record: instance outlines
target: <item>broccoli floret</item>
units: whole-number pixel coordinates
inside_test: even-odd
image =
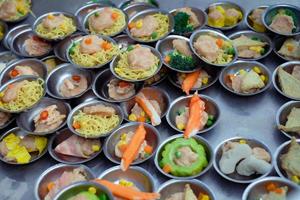
[[[195,62],[192,56],[186,56],[176,51],[173,51],[173,52],[169,54],[170,58],[170,66],[171,66],[177,69],[185,70],[189,70],[194,68],[195,66]]]
[[[174,29],[175,33],[179,34],[181,33],[185,33],[193,31],[194,29],[193,25],[189,24],[189,20],[190,16],[187,13],[183,12],[179,12],[174,16],[174,20],[175,24]]]
[[[154,5],[155,7],[159,7],[158,3],[156,2],[158,1],[152,0],[148,0],[148,3]]]

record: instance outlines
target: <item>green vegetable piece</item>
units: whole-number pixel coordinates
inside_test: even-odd
[[[97,199],[102,200],[108,200],[108,198],[106,194],[104,193],[100,193],[99,196],[99,198]]]
[[[97,197],[98,196],[88,191],[82,191],[84,192],[80,192],[78,195],[80,194],[81,195],[85,197],[86,199],[91,200],[99,200],[99,198]],[[102,200],[101,198],[100,200]],[[104,198],[103,200],[105,200]]]
[[[214,115],[208,115],[208,120],[209,120],[213,121],[214,119]]]
[[[151,36],[152,39],[156,39],[158,37],[158,33],[157,32],[153,32],[151,35]]]
[[[234,55],[235,53],[235,51],[233,47],[229,47],[225,49],[225,53],[228,54]]]
[[[266,52],[264,48],[262,48],[260,52],[261,55],[265,54],[265,52]]]
[[[287,15],[292,17],[293,19],[294,24],[296,24],[297,20],[296,14],[291,10],[289,9],[284,9],[284,13]]]
[[[159,162],[160,167],[162,168],[166,165],[168,165],[172,168],[170,174],[180,177],[186,177],[194,175],[202,171],[208,164],[207,156],[204,147],[200,144],[193,138],[186,139],[184,138],[178,138],[165,145],[164,149],[161,155],[162,158]],[[187,146],[191,148],[194,153],[198,154],[198,159],[189,166],[181,166],[177,165],[174,161],[174,157],[176,157],[176,153],[180,147],[184,147],[182,146]]]
[[[251,40],[260,41],[261,41],[261,39],[257,37],[253,36],[255,37],[251,37]]]
[[[207,127],[209,127],[213,125],[213,121],[212,120],[208,120],[206,124]]]
[[[175,154],[176,158],[180,158],[182,155],[183,154],[179,151],[175,152]]]
[[[146,123],[150,123],[151,121],[151,120],[148,116],[146,119]]]
[[[99,13],[97,12],[93,15],[96,17],[100,16],[99,15]]]
[[[193,25],[189,24],[190,15],[184,12],[178,12],[174,17],[174,32],[178,34],[181,34],[193,31],[194,29]]]
[[[157,2],[158,1],[152,0],[148,0],[148,3],[153,5],[157,7],[159,7],[159,6]]]
[[[186,56],[182,54],[177,51],[174,51],[169,54],[169,55],[171,59],[169,65],[174,68],[183,70],[187,70],[194,69],[195,67],[195,61],[192,56]]]
[[[130,45],[127,47],[127,51],[130,51],[134,49],[133,45]]]
[[[185,113],[185,108],[181,108],[177,111],[177,115],[181,115]]]
[[[75,52],[75,50],[74,49],[76,44],[74,42],[69,50],[69,54],[73,55]]]

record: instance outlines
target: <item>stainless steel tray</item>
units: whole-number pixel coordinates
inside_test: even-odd
[[[273,86],[264,93],[251,97],[242,97],[234,95],[222,88],[220,84],[216,83],[215,85],[207,89],[202,93],[214,98],[221,107],[221,116],[220,123],[212,131],[201,135],[209,141],[214,149],[221,141],[236,136],[240,136],[253,137],[262,141],[269,146],[272,152],[282,143],[288,139],[276,129],[275,120],[275,114],[278,108],[288,100],[275,91]],[[49,167],[57,163],[48,155],[47,155],[36,162],[29,165],[19,166],[13,166],[0,163],[0,186],[1,190],[0,195],[0,200],[34,200],[33,190],[35,183],[39,175]],[[212,167],[209,172],[199,178],[199,179],[207,184],[216,194],[217,200],[241,200],[243,192],[247,185],[232,183],[220,177]],[[50,11],[58,11],[75,12],[77,8],[89,1],[87,0],[33,0],[33,13],[38,16]],[[160,0],[161,8],[167,10],[185,6],[194,6],[204,9],[211,3],[216,2],[212,0]],[[255,0],[253,1],[239,0],[234,1],[239,4],[247,11],[255,7],[262,5],[269,5],[279,3],[287,3],[295,5],[299,5],[299,0]],[[115,165],[105,158],[103,152],[95,159],[85,164],[91,168],[97,176],[106,169]],[[162,183],[168,179],[158,172],[152,159],[141,166],[153,174],[157,188]],[[273,53],[261,61],[272,71],[280,64],[284,62]],[[183,94],[166,80],[158,86],[169,92],[171,100]],[[163,140],[176,132],[169,127],[165,119],[162,125],[158,127]],[[246,25],[244,24],[238,28],[226,33],[226,35],[242,29],[246,29]],[[27,20],[20,23],[28,23],[32,24],[34,17],[30,16]],[[119,4],[121,0],[115,0],[114,3]],[[0,51],[4,51],[2,45]],[[276,175],[274,169],[272,175]]]

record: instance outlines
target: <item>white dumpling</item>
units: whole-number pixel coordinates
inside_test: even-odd
[[[246,176],[249,176],[256,173],[257,174],[264,174],[268,172],[272,167],[272,165],[264,160],[256,158],[254,155],[252,155],[243,160],[239,163],[236,169],[238,174]]]

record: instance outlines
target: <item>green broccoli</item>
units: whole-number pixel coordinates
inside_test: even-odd
[[[192,56],[186,56],[182,54],[177,51],[173,51],[173,52],[169,54],[170,58],[170,63],[169,63],[171,67],[173,67],[177,69],[184,70],[190,70],[194,68],[195,66],[195,62]]]
[[[174,16],[174,20],[175,24],[174,29],[175,33],[179,34],[184,33],[190,32],[194,30],[194,29],[193,25],[189,24],[189,21],[190,15],[186,14],[188,13],[183,12],[179,12]]]

